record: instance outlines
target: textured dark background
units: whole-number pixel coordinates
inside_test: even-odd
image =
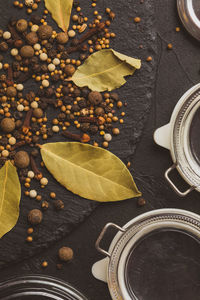
[[[144,59],[149,55],[153,55],[153,64],[144,64],[144,68],[148,68],[149,72],[142,70],[134,77],[129,79],[127,84],[120,91],[120,95],[127,98],[129,105],[135,108],[137,119],[133,114],[131,126],[135,137],[129,141],[130,130],[126,135],[121,135],[111,149],[123,159],[130,159],[132,163],[131,171],[147,202],[146,207],[138,208],[134,199],[115,204],[105,204],[98,206],[88,218],[68,235],[60,239],[68,231],[65,223],[63,232],[58,234],[56,230],[52,232],[53,241],[48,250],[43,250],[38,254],[18,263],[15,262],[15,252],[23,251],[26,247],[23,241],[18,246],[13,232],[5,237],[9,247],[8,260],[12,262],[1,270],[1,280],[19,274],[31,274],[35,273],[52,275],[65,280],[77,287],[91,300],[109,300],[110,298],[107,286],[103,283],[94,279],[91,273],[91,265],[102,257],[95,249],[94,245],[99,232],[106,223],[111,221],[120,225],[124,224],[135,216],[152,209],[170,207],[182,208],[200,213],[199,193],[194,192],[185,198],[180,198],[169,188],[164,179],[164,171],[172,164],[169,152],[155,145],[152,136],[155,129],[167,123],[175,105],[184,92],[193,85],[199,82],[200,45],[183,28],[179,21],[177,13],[175,0],[144,0],[144,4],[140,4],[140,1],[99,1],[100,5],[113,7],[118,17],[113,26],[119,35],[115,42],[114,48],[129,55],[138,55]],[[75,254],[75,258],[72,263],[67,265],[60,271],[56,270],[57,251],[61,245],[67,245],[73,247]],[[188,299],[188,294],[182,292],[180,297],[175,285],[173,294],[168,297],[171,286],[165,282],[166,286],[166,299]],[[149,115],[139,144],[133,157],[134,148],[140,133],[147,115]],[[133,17],[140,15],[143,19],[139,26],[133,24]],[[40,264],[43,259],[49,261],[49,267],[45,270],[41,270]],[[183,182],[177,176],[175,180],[181,188],[185,187]],[[113,232],[107,235],[108,240],[104,247],[109,245]],[[173,51],[166,50],[169,42],[173,44]],[[138,47],[140,43],[144,44],[144,49],[138,53]],[[176,25],[181,27],[180,34],[175,31]],[[159,295],[157,299],[148,296],[148,300],[160,300]],[[158,269],[158,279],[160,273],[163,267]],[[83,214],[80,214],[80,220],[83,221]],[[81,7],[87,6],[86,0]],[[197,283],[193,282],[192,291]],[[198,299],[198,296],[192,296],[192,299]],[[33,252],[25,250],[26,254]],[[43,238],[50,239],[44,234]],[[2,243],[1,254],[4,249]],[[154,4],[155,11],[151,10]],[[197,250],[196,256],[200,254]],[[47,223],[53,221],[49,219]],[[143,286],[144,289],[150,288]],[[74,225],[72,221],[70,226]],[[154,26],[151,24],[155,21]],[[144,96],[141,98],[142,92]],[[90,205],[86,216],[90,209]],[[151,100],[152,105],[150,110]]]

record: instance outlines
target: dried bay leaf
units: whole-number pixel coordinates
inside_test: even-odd
[[[52,14],[52,18],[56,21],[57,25],[65,32],[67,32],[69,25],[70,21],[71,13],[73,2],[73,0],[45,0],[45,5],[48,11]]]
[[[85,61],[83,65],[79,66],[74,74],[71,79],[76,85],[80,87],[87,86],[92,90],[101,92],[106,90],[110,91],[114,89],[118,88],[127,81],[123,78],[128,75],[132,75],[136,69],[140,69],[141,65],[141,60],[130,57],[115,51],[112,49],[107,49],[98,51],[88,57]]]
[[[5,165],[0,169],[0,238],[8,232],[16,225],[19,215],[19,206],[21,195],[21,187],[16,169],[12,164],[10,161],[6,161]]]
[[[141,196],[141,194],[138,190],[128,169],[120,159],[110,152],[104,149],[92,146],[88,144],[84,144],[76,142],[58,142],[56,143],[48,143],[41,146],[41,153],[44,164],[57,181],[69,190],[78,195],[85,198],[101,202],[125,200],[131,198]]]

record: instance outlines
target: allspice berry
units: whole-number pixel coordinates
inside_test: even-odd
[[[28,219],[29,223],[33,225],[37,225],[41,223],[43,218],[43,216],[42,212],[38,209],[35,209],[31,210],[28,214]]]
[[[12,132],[15,128],[15,122],[10,118],[3,118],[1,122],[1,128],[3,132],[8,133]]]
[[[40,108],[35,108],[33,111],[33,116],[37,118],[41,118],[43,115],[43,110]]]
[[[25,58],[30,58],[34,56],[34,50],[31,46],[27,45],[23,46],[20,50],[20,55]]]
[[[100,93],[96,91],[93,91],[89,93],[88,98],[89,102],[93,105],[99,105],[102,101],[103,99],[101,93]]]
[[[37,32],[31,32],[26,35],[26,40],[29,45],[33,45],[37,43],[38,43],[38,37],[36,33]]]
[[[11,86],[10,85],[7,89],[6,94],[8,97],[15,97],[17,95],[17,91],[15,87]]]
[[[47,25],[41,25],[38,30],[37,33],[38,31],[39,38],[43,40],[47,40],[52,36],[53,30],[51,26]]]
[[[21,19],[19,20],[18,20],[16,24],[16,28],[18,32],[22,32],[26,31],[26,30],[28,27],[28,23],[25,19]]]
[[[29,166],[30,160],[29,154],[25,151],[19,151],[15,154],[14,159],[14,161],[15,165],[19,168],[27,168]]]
[[[73,65],[69,64],[64,68],[65,75],[66,74],[68,76],[72,76],[73,75],[75,71],[75,67]]]
[[[58,33],[56,38],[58,43],[61,44],[66,44],[67,43],[69,38],[68,39],[68,34],[63,32],[59,32],[61,33]]]
[[[58,254],[60,260],[63,261],[67,262],[68,261],[72,260],[73,256],[73,250],[71,248],[67,247],[63,247],[59,249]]]

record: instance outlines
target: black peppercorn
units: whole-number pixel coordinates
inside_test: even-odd
[[[31,17],[31,21],[34,25],[35,24],[39,25],[41,20],[41,17],[38,15],[32,15]]]
[[[51,50],[53,47],[53,46],[49,41],[46,45],[45,43],[45,47],[47,51]]]
[[[40,154],[39,153],[38,149],[34,148],[31,152],[31,155],[34,157],[36,157]]]
[[[5,52],[8,50],[8,44],[7,43],[3,41],[3,42],[0,43],[0,51]]]
[[[77,46],[79,43],[79,39],[75,38],[71,41],[71,46]]]
[[[37,64],[39,61],[39,59],[35,56],[31,58],[30,59],[30,63],[33,64]]]
[[[50,87],[46,89],[45,94],[46,97],[51,97],[54,93],[54,92],[53,88]]]
[[[72,104],[71,110],[72,112],[76,112],[80,111],[80,108],[78,104],[74,104],[73,106]]]
[[[75,97],[79,97],[81,94],[81,92],[79,88],[75,88],[73,94]]]
[[[26,99],[31,102],[32,101],[35,99],[35,93],[32,91],[30,91],[30,92],[26,94]]]
[[[58,120],[60,121],[64,121],[66,117],[66,114],[64,113],[59,113],[58,116]]]
[[[52,79],[52,81],[57,82],[60,78],[59,74],[55,74],[51,77]]]
[[[32,225],[36,225],[41,223],[42,221],[43,216],[42,212],[38,209],[34,209],[30,211],[28,215],[28,220]]]
[[[17,130],[15,130],[12,134],[16,139],[20,139],[21,135],[19,131]],[[17,125],[16,128],[17,128],[18,125],[18,124],[16,124],[18,121],[20,121],[21,123],[22,125],[22,122],[21,121],[22,120],[18,120],[17,119],[16,123],[14,123]]]
[[[64,104],[71,104],[73,102],[73,98],[70,96],[64,96],[63,99]]]
[[[110,94],[110,96],[114,101],[118,101],[119,99],[119,95],[118,94],[113,92],[113,93]]]
[[[137,204],[139,205],[137,206],[144,206],[146,204],[146,200],[142,197],[141,196],[138,200]]]
[[[78,101],[78,104],[80,108],[84,108],[88,105],[87,104],[85,99],[80,99],[82,100]]]
[[[42,64],[41,67],[41,71],[44,73],[48,72],[48,66],[46,64]]]
[[[0,140],[0,145],[2,146],[6,146],[8,143],[8,138],[4,137],[3,136]]]
[[[91,134],[96,134],[98,131],[98,126],[94,125],[90,125],[90,126],[89,130]]]
[[[13,71],[19,71],[20,69],[20,63],[18,62],[13,62],[12,65]]]
[[[48,57],[53,58],[57,56],[57,51],[54,49],[52,49],[48,51]]]
[[[53,132],[51,128],[48,128],[47,131],[48,136],[51,137],[52,137],[54,133]]]
[[[64,60],[68,58],[69,55],[67,51],[66,50],[62,52],[61,55],[61,59],[65,59]]]
[[[5,163],[7,159],[5,158],[7,157],[0,157],[0,167],[2,167]]]
[[[70,94],[68,93],[70,92],[68,87],[66,86],[65,85],[62,89],[63,96],[64,95]]]
[[[81,123],[80,128],[83,132],[87,132],[88,131],[90,127],[90,123]]]
[[[60,210],[64,209],[64,204],[62,200],[55,200],[53,203],[56,210]]]
[[[87,87],[83,87],[81,90],[82,96],[86,98],[88,95],[90,91]]]
[[[35,135],[32,137],[32,141],[34,144],[38,143],[39,139],[39,137]]]

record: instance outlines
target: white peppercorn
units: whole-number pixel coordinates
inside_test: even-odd
[[[3,38],[7,40],[11,38],[11,33],[9,31],[5,31],[3,34]]]

